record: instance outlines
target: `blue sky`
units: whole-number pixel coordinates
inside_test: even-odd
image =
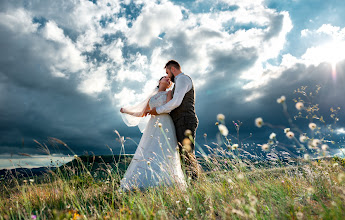
[[[345,48],[345,3],[341,1],[258,1],[228,0],[208,1],[204,0],[184,1],[121,0],[117,1],[12,1],[2,0],[0,6],[0,154],[7,155],[22,153],[42,154],[34,140],[47,144],[55,154],[71,154],[68,149],[50,142],[47,137],[54,137],[63,140],[78,154],[86,153],[105,154],[109,153],[108,145],[115,152],[120,152],[114,129],[138,142],[141,135],[137,128],[127,128],[122,121],[119,112],[121,106],[137,102],[156,86],[158,79],[165,74],[163,67],[168,60],[175,59],[180,62],[183,71],[192,77],[196,88],[196,109],[200,122],[197,134],[197,141],[204,145],[203,133],[208,133],[208,142],[216,141],[218,129],[214,124],[218,113],[224,113],[231,135],[235,132],[231,120],[242,120],[241,134],[243,138],[253,132],[253,137],[249,141],[255,147],[266,142],[269,134],[274,131],[281,142],[292,144],[285,136],[282,129],[258,128],[253,124],[256,117],[263,117],[264,121],[283,126],[289,126],[276,99],[285,94],[291,115],[298,114],[292,99],[297,97],[294,90],[304,85],[313,90],[318,83],[323,87],[315,101],[320,102],[320,111],[328,120],[330,106],[339,106],[344,109],[345,58],[343,52]],[[341,148],[344,134],[343,110],[339,110],[340,120],[334,127],[334,137]],[[297,119],[296,123],[307,133],[308,122]],[[127,153],[134,153],[135,145],[126,140]],[[323,129],[324,124],[314,121]]]

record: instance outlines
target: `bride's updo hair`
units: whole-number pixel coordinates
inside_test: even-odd
[[[162,76],[158,82],[157,88],[159,88],[160,81],[165,77],[163,75],[163,78]]]

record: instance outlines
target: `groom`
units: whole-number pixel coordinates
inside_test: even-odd
[[[199,173],[199,166],[197,163],[195,155],[195,148],[194,143],[196,131],[198,124],[198,119],[195,112],[195,95],[193,83],[190,77],[184,74],[181,70],[180,64],[174,60],[170,60],[165,64],[166,73],[173,83],[175,81],[175,85],[172,91],[173,97],[169,102],[162,106],[152,109],[148,114],[155,115],[165,113],[169,113],[174,123],[176,131],[177,140],[179,143],[180,154],[186,166],[187,175],[193,178],[197,178]],[[182,150],[182,143],[186,143],[186,142],[190,144],[191,149],[186,148],[183,152]],[[188,140],[191,135],[192,143]],[[183,140],[187,138],[187,142]]]

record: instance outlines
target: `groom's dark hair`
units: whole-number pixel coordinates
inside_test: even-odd
[[[168,68],[170,70],[172,66],[179,70],[181,70],[180,64],[176,61],[175,60],[171,60],[167,62],[164,68],[164,69]]]

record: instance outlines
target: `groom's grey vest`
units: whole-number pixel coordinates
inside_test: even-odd
[[[184,126],[185,123],[196,124],[198,124],[198,120],[195,111],[195,97],[194,86],[192,82],[192,87],[185,95],[180,106],[176,108],[170,112],[170,115],[174,123],[176,128],[181,127],[179,126]],[[175,89],[175,85],[172,91],[172,94],[174,94]]]

